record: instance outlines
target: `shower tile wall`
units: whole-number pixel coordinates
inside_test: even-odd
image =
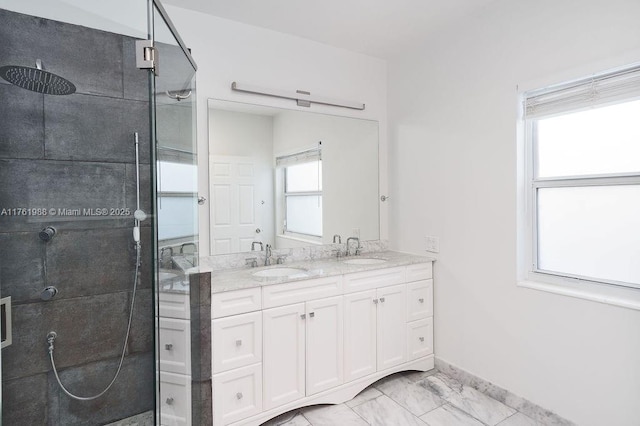
[[[114,387],[102,398],[89,402],[74,401],[63,394],[55,381],[48,358],[46,336],[49,331],[56,330],[55,356],[63,383],[74,393],[86,396],[101,391],[111,380],[116,370],[126,329],[133,284],[135,253],[132,238],[133,218],[47,215],[43,216],[0,216],[0,281],[2,297],[11,296],[13,304],[13,344],[2,350],[3,392],[3,425],[92,425],[108,423],[154,409],[153,302],[151,283],[151,229],[148,222],[142,231],[143,264],[133,324],[123,369]],[[71,81],[77,86],[77,93],[69,96],[47,96],[21,89],[0,79],[0,209],[17,208],[69,209],[135,207],[135,157],[133,133],[140,132],[142,206],[148,213],[150,206],[148,72],[135,69],[134,38],[0,10],[0,65],[34,66],[36,59],[42,59],[46,69]],[[38,297],[45,286],[56,286],[60,292],[52,301],[44,302]],[[38,232],[46,226],[56,227],[57,235],[47,244],[38,238]]]

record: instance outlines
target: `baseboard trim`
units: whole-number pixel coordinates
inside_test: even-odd
[[[437,370],[455,379],[461,383],[477,390],[526,415],[541,424],[552,426],[575,426],[575,423],[565,419],[551,411],[496,385],[486,380],[472,374],[463,369],[449,363],[437,357],[435,359],[435,366]]]

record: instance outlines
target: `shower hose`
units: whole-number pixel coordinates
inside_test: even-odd
[[[96,399],[105,394],[112,386],[115,382],[121,370],[123,364],[131,327],[133,315],[138,278],[141,255],[141,245],[138,240],[136,243],[136,263],[132,298],[131,303],[126,334],[124,340],[123,347],[118,367],[113,378],[106,388],[97,395],[84,397],[75,395],[68,390],[62,383],[58,373],[54,359],[54,346],[53,344],[57,336],[55,332],[50,332],[47,337],[47,341],[49,345],[48,350],[50,359],[55,377],[60,387],[64,392],[65,394],[74,399],[82,401],[88,401]]]

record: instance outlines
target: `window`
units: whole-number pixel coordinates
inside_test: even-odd
[[[284,187],[284,224],[283,229],[285,233],[303,234],[303,236],[322,237],[322,163],[319,149],[311,150],[284,157],[279,157],[276,164],[283,169]]]
[[[191,241],[197,233],[197,166],[193,164],[180,163],[165,161],[158,161],[159,178],[158,187],[158,240],[170,240],[176,242]]]
[[[576,280],[605,283],[640,288],[640,66],[600,75],[581,81],[525,94],[525,114],[527,133],[526,151],[528,174],[529,221],[531,252],[531,274],[538,275],[559,276]]]

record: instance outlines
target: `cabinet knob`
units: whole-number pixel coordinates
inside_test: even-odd
[[[242,341],[240,338],[239,340],[235,340],[237,341],[235,342],[236,346],[240,346],[242,345]]]
[[[243,398],[243,396],[242,392],[238,392],[236,395],[236,398],[239,400]]]
[[[165,344],[165,350],[169,351],[172,350],[173,346],[173,344]]]
[[[376,304],[378,304],[378,299],[373,299],[373,303]]]
[[[424,342],[425,338],[423,337],[419,337],[420,342]]]
[[[166,404],[169,405],[173,405],[174,401],[174,398],[172,397],[170,397],[166,399]]]
[[[380,300],[380,302],[384,303],[385,302],[385,298],[383,297],[381,297]]]
[[[312,318],[316,315],[314,314],[316,313],[312,312],[308,315]]]
[[[424,298],[420,298],[418,299],[419,303],[424,303]]]
[[[300,318],[304,320],[306,318],[306,314],[302,314],[301,313]]]

